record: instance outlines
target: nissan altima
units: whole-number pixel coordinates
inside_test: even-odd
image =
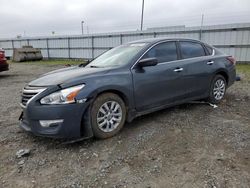
[[[114,48],[101,55],[85,66],[80,65],[61,69],[48,73],[31,82],[23,88],[21,106],[23,111],[20,117],[20,127],[36,135],[50,137],[76,139],[93,137],[102,138],[112,137],[120,131],[126,122],[130,122],[136,117],[175,105],[184,103],[195,100],[206,100],[211,103],[217,104],[222,100],[225,95],[227,88],[233,84],[235,80],[235,59],[231,56],[224,54],[212,46],[197,40],[187,39],[169,39],[155,38],[132,42]]]

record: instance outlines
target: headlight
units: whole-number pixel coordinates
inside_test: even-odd
[[[79,92],[85,85],[83,84],[84,85],[80,85],[64,89],[61,90],[57,92],[51,94],[41,99],[40,102],[42,104],[66,104],[73,103],[75,102],[75,98]]]

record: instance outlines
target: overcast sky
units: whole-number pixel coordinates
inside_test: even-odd
[[[57,35],[62,35],[81,34],[81,21],[84,21],[84,33],[87,33],[87,27],[90,33],[95,32],[103,32],[129,30],[136,30],[140,28],[140,20],[142,0],[0,0],[0,38],[12,37],[16,37],[17,35],[30,36],[52,35],[52,30]],[[204,25],[215,24],[245,22],[250,22],[250,0],[145,0],[144,24],[144,28],[177,25],[184,25],[189,26],[200,25],[201,19],[201,15],[204,14]]]

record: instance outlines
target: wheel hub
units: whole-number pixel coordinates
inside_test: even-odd
[[[107,117],[108,120],[111,120],[113,116],[110,112],[106,117]]]

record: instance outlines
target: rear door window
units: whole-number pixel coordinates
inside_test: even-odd
[[[155,46],[151,49],[144,55],[142,59],[149,58],[157,58],[159,63],[167,62],[177,60],[177,52],[176,43],[174,42],[166,42],[159,44]]]
[[[213,48],[207,45],[205,45],[206,49],[207,49],[208,55],[212,55],[213,51]]]
[[[183,60],[184,59],[198,57],[205,56],[205,52],[203,46],[201,44],[194,42],[182,41],[184,42],[179,42],[180,46],[180,50],[182,55]]]

